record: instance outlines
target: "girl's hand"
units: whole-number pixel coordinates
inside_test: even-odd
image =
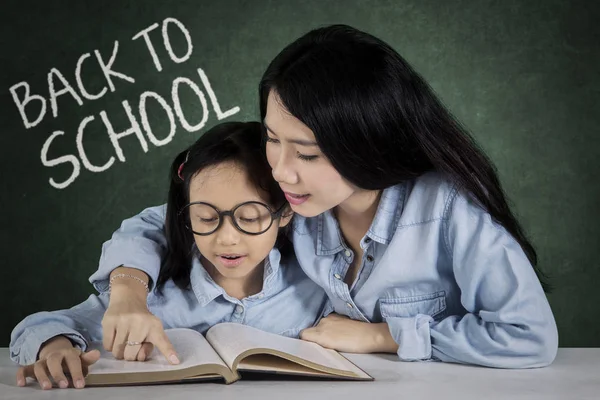
[[[103,346],[107,351],[111,351],[116,359],[123,359],[131,361],[144,361],[149,357],[155,345],[171,364],[179,364],[179,360],[174,348],[164,331],[161,321],[148,310],[146,303],[146,292],[138,282],[132,282],[124,279],[118,284],[114,284],[111,290],[109,305],[102,320],[103,336]]]
[[[26,385],[26,378],[33,378],[38,381],[41,386],[44,390],[52,388],[52,383],[50,378],[61,388],[74,387],[79,388],[83,388],[85,384],[84,376],[88,374],[88,367],[96,362],[100,357],[100,353],[97,349],[85,353],[73,346],[69,339],[63,336],[59,336],[50,340],[44,344],[39,354],[39,359],[36,363],[29,365],[20,367],[17,372],[17,385],[22,387]],[[66,373],[70,375],[70,379],[64,374]]]
[[[371,323],[353,320],[338,314],[332,313],[326,317],[322,318],[316,326],[303,330],[300,334],[300,338],[303,340],[314,342],[326,348],[332,349],[343,352],[358,353],[373,353],[378,352],[395,353],[398,347],[391,335],[387,323]]]

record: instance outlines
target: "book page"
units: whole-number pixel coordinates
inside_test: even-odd
[[[94,364],[90,366],[89,375],[127,373],[158,372],[179,370],[188,368],[199,365],[211,364],[226,365],[223,361],[203,336],[203,335],[193,330],[180,328],[181,329],[167,329],[165,332],[173,345],[180,359],[180,364],[176,365],[171,365],[157,348],[155,347],[150,359],[142,362],[136,361],[127,361],[115,359],[111,352],[107,352],[103,347],[102,342],[92,342],[88,350],[97,349],[101,351],[101,358]]]
[[[233,323],[222,323],[212,327],[207,333],[206,338],[228,366],[232,370],[235,359],[244,352],[259,348],[273,350],[291,355],[329,369],[334,369],[340,371],[356,371],[356,366],[335,351],[325,349],[318,344],[297,339],[282,336],[257,329],[249,326]]]

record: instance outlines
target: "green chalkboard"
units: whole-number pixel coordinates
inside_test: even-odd
[[[241,1],[4,1],[0,13],[0,120],[1,178],[0,244],[2,251],[0,306],[0,346],[7,346],[12,328],[29,313],[69,307],[85,299],[93,290],[87,279],[96,268],[102,246],[122,220],[166,199],[168,165],[176,153],[221,120],[249,120],[258,118],[257,83],[270,60],[288,43],[313,27],[342,22],[365,30],[389,42],[424,75],[452,111],[463,121],[497,165],[505,189],[539,251],[541,267],[548,273],[555,290],[549,297],[559,325],[561,346],[600,346],[600,249],[600,187],[597,183],[600,115],[599,3],[578,1],[332,1]]]

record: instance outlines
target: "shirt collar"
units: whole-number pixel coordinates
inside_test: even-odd
[[[204,307],[219,296],[227,293],[214,281],[203,266],[200,260],[200,254],[195,246],[194,256],[192,262],[192,267],[190,277],[191,288],[199,302],[200,306]],[[276,275],[280,268],[281,255],[278,249],[274,248],[270,252],[264,262],[263,287],[262,292],[267,293],[272,277]]]
[[[271,288],[273,288],[273,280],[278,273],[281,263],[281,254],[279,250],[274,247],[270,252],[268,256],[264,261],[264,265],[263,286],[261,293],[269,296]]]
[[[223,289],[214,281],[203,266],[200,260],[200,254],[196,249],[192,262],[191,276],[190,277],[191,287],[195,295],[199,302],[200,306],[204,307],[211,302],[217,297],[225,293]]]
[[[381,195],[375,216],[371,225],[365,236],[360,243],[362,247],[366,241],[373,240],[386,245],[389,244],[397,227],[403,208],[406,189],[406,185],[402,183],[388,188],[384,189]],[[316,217],[318,229],[317,235],[316,252],[317,255],[331,255],[344,250],[344,241],[337,221],[331,209]]]
[[[367,234],[371,239],[386,245],[390,243],[393,236],[397,228],[403,210],[406,190],[406,184],[399,184],[388,188],[383,191],[375,216]]]

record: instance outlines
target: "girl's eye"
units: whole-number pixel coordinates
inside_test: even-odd
[[[258,221],[259,218],[239,218],[240,221],[246,223],[252,223]]]
[[[270,143],[279,143],[279,140],[272,138],[271,137],[267,135],[266,137],[266,141]]]
[[[202,223],[211,223],[215,222],[218,218],[213,217],[211,218],[199,218]]]
[[[298,152],[297,154],[298,158],[304,161],[312,161],[318,158],[318,156],[316,155],[305,155]]]

